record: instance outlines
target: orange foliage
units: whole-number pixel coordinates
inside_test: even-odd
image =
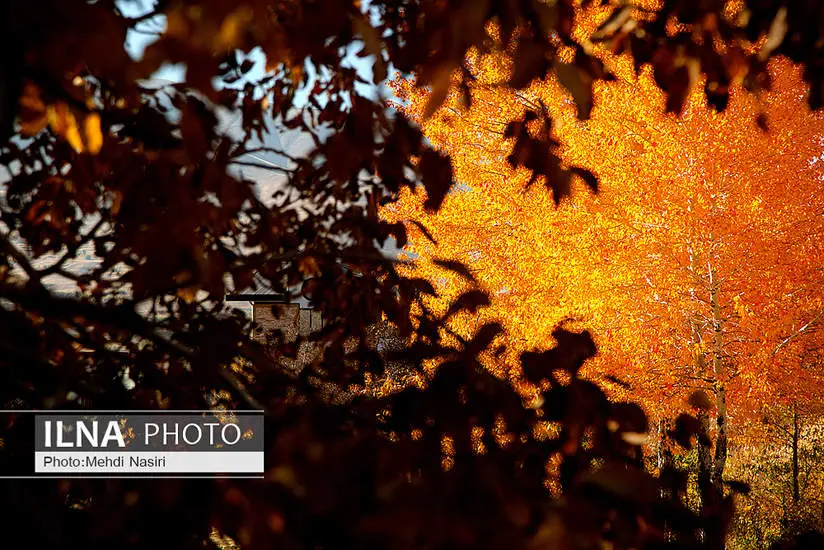
[[[551,345],[551,329],[562,320],[591,329],[598,339],[600,355],[587,369],[591,376],[613,375],[631,384],[633,395],[645,401],[652,414],[665,411],[696,388],[727,388],[731,426],[743,426],[765,400],[813,399],[822,374],[801,360],[824,310],[821,273],[824,194],[820,193],[824,118],[808,110],[799,70],[786,62],[772,63],[773,91],[756,99],[738,89],[724,114],[711,111],[699,91],[690,96],[683,118],[665,114],[665,99],[646,69],[637,78],[627,57],[604,59],[620,80],[596,84],[591,120],[577,120],[573,102],[554,78],[517,92],[497,85],[507,78],[510,62],[504,55],[469,56],[468,63],[477,79],[471,89],[471,105],[467,110],[460,92],[454,89],[440,110],[424,122],[420,119],[427,97],[406,81],[395,82],[399,110],[421,123],[427,137],[437,148],[450,153],[458,185],[436,215],[425,212],[423,192],[406,192],[401,201],[384,210],[386,220],[421,223],[438,244],[431,242],[415,224],[407,224],[412,237],[405,253],[418,260],[408,273],[429,279],[440,294],[429,305],[440,312],[467,287],[465,281],[431,262],[435,257],[463,260],[491,296],[491,308],[453,318],[452,330],[467,337],[486,322],[499,319],[506,328],[506,373],[527,397],[535,391],[522,381],[516,356],[524,350]],[[566,162],[591,170],[600,178],[600,193],[593,195],[582,185],[556,209],[551,192],[538,183],[527,187],[530,174],[506,163],[514,141],[504,137],[505,123],[544,104],[554,118],[553,135],[563,144],[559,153]]]

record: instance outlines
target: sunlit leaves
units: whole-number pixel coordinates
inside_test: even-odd
[[[818,231],[815,169],[810,164],[822,121],[804,109],[797,70],[778,64],[771,70],[778,87],[757,107],[752,97],[738,90],[723,116],[713,112],[698,89],[684,97],[684,116],[680,120],[666,113],[666,96],[657,89],[652,69],[644,70],[638,79],[624,69],[627,57],[605,61],[623,80],[594,86],[595,105],[586,127],[577,122],[577,109],[555,78],[533,83],[521,93],[483,85],[500,78],[500,66],[493,58],[478,59],[473,107],[457,116],[450,111],[453,99],[423,126],[427,139],[450,155],[461,190],[449,194],[436,216],[425,213],[418,194],[403,195],[403,218],[387,210],[386,216],[427,228],[427,237],[416,230],[409,245],[418,260],[417,274],[425,273],[440,294],[431,307],[442,308],[464,290],[466,282],[441,268],[445,250],[466,264],[491,297],[491,310],[479,317],[454,318],[453,327],[467,337],[475,323],[500,320],[508,331],[510,375],[523,375],[512,353],[543,343],[555,323],[571,316],[578,327],[591,328],[600,350],[589,372],[620,377],[624,384],[613,387],[615,396],[642,395],[647,406],[661,412],[679,407],[695,377],[714,379],[697,360],[713,353],[708,336],[697,346],[692,326],[697,322],[708,331],[708,261],[723,280],[721,299],[725,357],[736,357],[734,382],[729,385],[731,410],[743,413],[784,382],[755,382],[765,367],[763,352],[770,344],[746,345],[739,334],[775,334],[763,342],[777,343],[777,334],[804,325],[791,314],[777,315],[790,302],[802,305],[821,293],[821,279],[813,275],[808,238]],[[413,92],[407,110],[414,117],[426,98]],[[529,183],[535,181],[535,170],[544,175],[551,193]],[[526,377],[536,384],[550,376],[526,369]],[[714,407],[712,392],[707,399],[692,398],[696,407]],[[757,128],[768,112],[772,138]],[[555,208],[556,200],[576,185],[580,190]],[[570,177],[560,174],[565,164],[573,165]],[[790,134],[805,145],[790,147]],[[554,148],[555,159],[546,146],[547,135]],[[591,198],[582,184],[599,191]],[[551,129],[544,110],[554,117]]]
[[[46,104],[42,98],[40,90],[36,85],[29,83],[24,87],[23,94],[20,99],[20,111],[18,121],[22,135],[31,137],[36,135],[48,126],[55,134],[65,141],[78,153],[87,152],[95,156],[99,152],[103,144],[103,134],[101,128],[101,119],[99,114],[95,112],[80,112],[70,107],[65,101],[58,101],[52,104]]]
[[[99,114],[95,113],[90,113],[85,118],[83,132],[85,136],[86,150],[91,154],[98,154],[103,144],[103,136],[101,128],[101,120]]]

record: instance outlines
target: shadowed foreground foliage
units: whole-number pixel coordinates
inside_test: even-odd
[[[587,118],[593,78],[608,78],[592,47],[629,48],[638,64],[650,61],[676,112],[701,67],[715,106],[724,108],[727,82],[742,77],[753,90],[764,85],[764,58],[781,53],[806,64],[813,106],[821,102],[819,3],[756,2],[738,19],[720,2],[667,2],[662,15],[625,7],[605,8],[603,25],[590,38],[574,36],[576,12],[572,1],[372,1],[365,15],[358,5],[333,0],[269,2],[159,0],[139,16],[124,16],[113,1],[35,0],[0,5],[2,161],[5,171],[0,209],[0,395],[4,408],[199,409],[214,405],[214,390],[223,406],[267,409],[267,469],[266,480],[51,480],[5,483],[0,498],[5,545],[23,548],[202,548],[213,526],[248,548],[595,548],[605,539],[620,547],[719,546],[732,499],[705,485],[700,515],[684,507],[685,475],[663,470],[658,481],[643,471],[635,434],[646,431],[646,419],[637,405],[609,402],[598,387],[575,376],[595,348],[589,335],[557,330],[557,347],[523,355],[524,371],[536,381],[547,379],[542,407],[528,409],[508,384],[479,367],[478,357],[502,328],[491,323],[454,349],[441,342],[442,321],[419,298],[432,290],[423,280],[401,277],[380,249],[390,237],[405,244],[405,226],[379,221],[378,206],[393,201],[402,186],[424,185],[434,211],[453,184],[449,160],[426,146],[419,130],[387,112],[384,101],[359,94],[360,77],[345,60],[348,45],[360,43],[379,83],[392,67],[433,88],[431,113],[439,106],[469,47],[510,50],[516,61],[509,85],[520,88],[551,70],[557,72]],[[296,376],[279,367],[279,358],[296,353],[293,344],[268,349],[249,341],[246,318],[223,311],[224,293],[251,287],[257,273],[275,292],[302,288],[329,321],[320,334],[325,357]],[[423,385],[373,399],[362,393],[336,405],[328,387],[344,391],[382,374],[383,361],[364,335],[377,314],[386,315],[413,344],[402,353]],[[550,137],[520,132],[512,162],[532,170],[561,197],[573,172],[594,186],[592,174],[560,164]],[[0,428],[2,468],[29,463],[30,425],[19,415]],[[267,135],[298,130],[315,146],[310,159],[270,145]],[[153,87],[144,81],[165,63],[185,63],[187,83]],[[122,44],[133,33],[157,35],[141,60],[130,59]],[[678,419],[674,437],[687,446],[700,429],[694,416]],[[450,312],[477,309],[489,300],[473,290],[456,301]],[[240,170],[273,177],[276,184],[261,197]],[[258,46],[271,72],[252,71]],[[54,292],[54,281],[74,286],[74,297]],[[241,122],[231,133],[220,122],[233,113]],[[432,377],[420,368],[424,361],[441,364]],[[667,34],[670,15],[687,26]],[[711,46],[715,36],[729,45],[722,55]],[[121,381],[126,368],[136,387],[128,390]],[[573,50],[572,62],[558,55],[565,45]],[[487,34],[488,22],[497,23],[497,40]],[[471,277],[463,266],[446,263],[451,269]]]

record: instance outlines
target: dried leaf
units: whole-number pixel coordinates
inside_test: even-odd
[[[428,100],[423,111],[423,119],[425,120],[431,117],[441,106],[447,97],[451,84],[451,76],[453,67],[450,65],[440,67],[436,72],[430,84],[431,90]]]
[[[103,137],[101,129],[101,122],[99,114],[95,113],[91,113],[85,117],[84,124],[84,130],[86,146],[89,153],[93,155],[98,154],[102,147],[103,141]]]
[[[435,265],[453,272],[459,275],[468,281],[476,284],[476,280],[474,276],[465,265],[457,261],[434,258],[432,261]]]

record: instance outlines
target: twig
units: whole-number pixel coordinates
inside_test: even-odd
[[[792,340],[800,335],[807,330],[821,319],[824,314],[824,309],[813,319],[797,330],[797,331],[786,338],[777,346],[773,352],[773,357],[786,345]]]

